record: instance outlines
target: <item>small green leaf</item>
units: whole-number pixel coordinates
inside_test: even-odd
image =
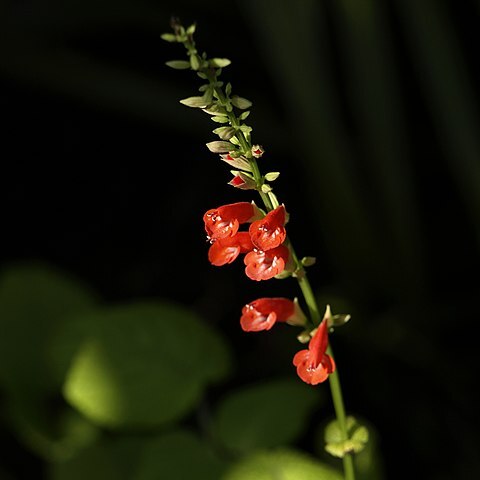
[[[192,54],[190,57],[190,64],[192,69],[196,71],[197,70],[199,70],[200,66],[200,61],[199,57],[195,54]]]
[[[188,69],[190,68],[190,64],[188,61],[182,60],[174,60],[166,62],[166,65],[174,69],[182,70],[183,69]]]
[[[208,108],[203,109],[204,112],[210,115],[217,116],[226,116],[226,112],[224,108],[216,103],[214,103],[210,105],[209,104]]]
[[[244,98],[235,95],[231,97],[231,101],[234,106],[240,109],[247,109],[251,107],[252,106],[252,102]]]
[[[281,172],[270,172],[265,175],[265,179],[268,181],[273,181],[277,179],[279,177],[280,173]]]
[[[177,40],[177,39],[176,35],[169,33],[165,33],[161,35],[161,37],[162,39],[168,42],[176,42]]]
[[[313,266],[316,262],[316,257],[308,256],[304,257],[303,257],[301,261],[302,265],[306,267]]]
[[[194,23],[188,27],[186,31],[186,34],[189,35],[193,35],[195,32],[196,28],[196,24]]]
[[[293,380],[288,379],[272,381],[242,388],[230,394],[221,402],[216,417],[216,429],[219,439],[226,447],[235,452],[244,453],[262,447],[270,447],[283,445],[296,439],[305,428],[308,417],[312,411],[320,402],[319,392]]]
[[[194,96],[179,100],[182,104],[192,108],[205,108],[210,104],[204,96]]]
[[[212,119],[211,120],[217,123],[227,123],[229,122],[229,118],[226,116],[215,116],[210,118]]]
[[[325,429],[324,438],[326,443],[325,450],[333,456],[341,458],[350,453],[357,453],[363,450],[368,441],[368,437],[369,437],[367,428],[358,424],[354,417],[350,416],[346,418],[347,438],[345,438],[339,425],[337,420],[330,422]]]
[[[242,113],[239,117],[240,120],[243,121],[249,116],[251,112],[249,111],[244,111],[246,112],[242,112]]]
[[[210,60],[210,66],[218,68],[223,68],[231,64],[231,62],[229,59],[225,58],[214,58]]]
[[[213,130],[213,133],[217,134],[222,140],[228,140],[233,137],[234,134],[235,136],[236,129],[233,127],[220,127]]]
[[[239,128],[239,130],[243,132],[245,135],[249,135],[251,133],[252,129],[253,128],[247,125],[241,125]]]
[[[343,476],[336,470],[331,467],[324,464],[303,453],[298,452],[294,450],[282,448],[277,450],[259,452],[242,459],[229,470],[222,480],[342,480]]]
[[[262,183],[261,190],[263,193],[267,193],[271,192],[272,189],[271,186],[265,183],[263,185]]]
[[[226,95],[229,96],[230,96],[232,90],[232,86],[230,82],[228,83],[227,84],[225,90]]]

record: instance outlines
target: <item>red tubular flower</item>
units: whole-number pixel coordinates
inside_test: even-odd
[[[245,271],[247,276],[251,279],[256,281],[267,280],[281,273],[284,269],[289,257],[289,251],[287,247],[281,245],[277,247],[266,251],[254,249],[245,256],[244,261],[246,267]]]
[[[248,222],[253,220],[257,212],[257,208],[253,203],[243,202],[239,202],[233,204],[225,205],[215,209],[208,210],[205,214],[203,218],[205,225],[205,229],[207,233],[209,240],[215,240],[233,236],[237,233],[240,224]]]
[[[250,225],[249,231],[253,244],[258,248],[264,251],[266,251],[277,247],[283,243],[286,237],[286,231],[284,227],[286,218],[285,206],[281,205],[280,206],[269,212],[263,219],[255,221]]]
[[[293,363],[297,368],[297,373],[303,381],[312,385],[316,385],[326,380],[329,374],[335,372],[335,363],[332,357],[326,353],[328,342],[328,330],[327,323],[324,319],[321,323],[312,339],[310,341],[308,349],[301,350],[293,357]]]
[[[260,298],[244,306],[242,310],[242,315],[240,321],[242,329],[248,332],[253,332],[271,329],[276,322],[287,322],[292,324],[301,325],[305,323],[305,317],[297,303],[285,298]]]
[[[237,232],[234,236],[218,239],[211,245],[208,254],[208,258],[211,264],[215,266],[222,266],[228,263],[232,263],[237,258],[239,254],[248,252],[254,248],[248,232]]]

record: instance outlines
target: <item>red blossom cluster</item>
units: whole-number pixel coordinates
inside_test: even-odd
[[[290,250],[285,244],[286,236],[285,224],[288,215],[283,204],[265,214],[253,203],[239,202],[222,206],[207,211],[203,218],[208,239],[211,245],[207,256],[212,265],[221,266],[233,262],[240,254],[244,254],[245,272],[250,279],[258,281],[270,279],[282,273],[289,266]],[[284,298],[260,298],[243,307],[240,322],[243,331],[253,332],[271,329],[276,322],[283,322],[295,325],[305,325],[306,318],[297,302]],[[293,363],[297,368],[297,373],[302,380],[313,385],[324,382],[335,369],[334,359],[326,353],[328,342],[328,318],[324,318],[311,339],[308,348],[300,351],[294,356]],[[250,223],[248,231],[239,231],[240,225]]]
[[[286,219],[285,207],[281,205],[260,219],[261,212],[254,203],[240,202],[208,210],[203,217],[208,240],[212,243],[208,253],[209,260],[212,265],[221,266],[232,262],[242,253],[246,253],[244,260],[246,274],[250,279],[258,281],[270,279],[284,271],[289,258],[289,251],[287,247],[282,245],[286,237],[285,223]],[[245,223],[250,223],[249,231],[239,231],[239,226]]]

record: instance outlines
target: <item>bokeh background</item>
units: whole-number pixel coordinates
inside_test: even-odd
[[[256,0],[225,2],[126,0],[0,0],[1,212],[1,273],[5,279],[18,269],[46,269],[77,279],[107,306],[142,299],[166,301],[188,308],[227,339],[233,355],[233,374],[207,392],[211,404],[233,387],[295,374],[289,361],[297,348],[292,331],[280,328],[268,334],[248,335],[239,330],[240,306],[259,296],[299,295],[294,281],[252,283],[243,274],[241,262],[218,270],[208,264],[201,217],[206,209],[251,197],[228,186],[229,171],[203,144],[216,138],[206,115],[178,104],[178,100],[195,94],[200,81],[193,73],[167,69],[165,61],[183,57],[183,48],[161,41],[172,13],[188,24],[196,20],[198,49],[233,62],[222,74],[236,93],[253,101],[253,140],[265,146],[262,171],[281,171],[275,190],[292,215],[288,230],[299,254],[318,257],[309,274],[321,304],[330,303],[335,312],[351,312],[353,321],[332,336],[348,410],[372,425],[384,478],[471,479],[479,477],[478,404],[473,395],[478,379],[478,341],[474,332],[479,316],[480,175],[479,44],[480,2],[421,0]],[[1,479],[66,478],[49,476],[48,462],[11,420],[12,404],[20,402],[5,383],[1,387]],[[35,345],[36,329],[25,326],[20,337],[10,337],[6,325],[0,349],[16,340]],[[312,417],[318,424],[332,416],[326,385],[324,399]],[[310,452],[315,429],[307,423],[295,446]],[[48,406],[50,413],[64,407],[59,392]],[[2,353],[3,366],[11,362],[10,353]],[[195,414],[184,422],[197,426]]]

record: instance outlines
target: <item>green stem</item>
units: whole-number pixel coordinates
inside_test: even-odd
[[[333,404],[338,424],[342,433],[343,440],[348,440],[348,435],[345,408],[343,398],[341,385],[337,369],[329,377],[329,382]],[[298,282],[301,289],[310,313],[311,318],[315,326],[319,324],[321,319],[316,300],[309,282],[304,270],[300,269],[301,274],[297,276]],[[351,454],[346,454],[343,458],[343,462],[344,476],[345,480],[355,480],[355,475],[354,471],[353,458]],[[330,345],[327,351],[330,356],[334,357]]]

